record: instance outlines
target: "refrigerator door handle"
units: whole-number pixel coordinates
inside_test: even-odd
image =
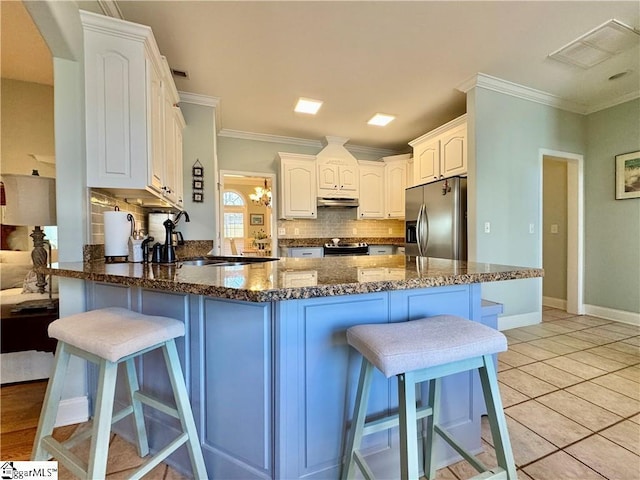
[[[416,240],[418,252],[418,256],[423,256],[422,241],[423,232],[422,231],[422,218],[423,214],[424,204],[422,204],[419,209],[418,215],[416,223]]]
[[[423,205],[423,212],[422,221],[424,222],[424,226],[422,240],[423,245],[422,248],[424,253],[425,254],[421,256],[426,256],[429,240],[429,220],[428,211],[426,205]]]

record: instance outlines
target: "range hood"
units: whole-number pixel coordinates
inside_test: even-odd
[[[317,206],[320,208],[355,208],[359,206],[359,200],[356,198],[331,198],[317,197]]]

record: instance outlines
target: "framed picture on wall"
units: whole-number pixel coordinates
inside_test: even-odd
[[[264,225],[264,214],[250,214],[250,225]]]
[[[192,198],[193,202],[198,203],[202,203],[203,201],[203,194],[200,192],[193,192],[193,196]]]
[[[193,189],[200,190],[204,189],[203,188],[203,180],[194,178],[193,181]]]
[[[616,158],[616,199],[640,198],[640,151],[617,155]]]

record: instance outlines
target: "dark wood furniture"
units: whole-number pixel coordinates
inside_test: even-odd
[[[59,317],[58,301],[54,299],[55,307],[52,311],[46,309],[31,311],[12,312],[11,310],[16,305],[2,305],[1,312],[0,340],[1,346],[1,353],[7,353],[34,350],[49,352],[54,352],[57,344],[57,340],[50,338],[47,333],[48,325]]]

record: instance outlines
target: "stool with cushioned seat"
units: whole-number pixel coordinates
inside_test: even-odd
[[[359,450],[363,436],[399,426],[400,446],[400,479],[417,479],[419,475],[417,433],[417,420],[426,418],[426,439],[424,445],[424,475],[430,480],[435,479],[436,469],[434,454],[435,433],[440,436],[482,474],[473,478],[517,480],[516,472],[495,372],[492,355],[507,349],[506,338],[502,333],[479,323],[451,315],[442,315],[400,323],[353,326],[347,330],[347,342],[363,355],[362,365],[350,431],[346,446],[346,458],[342,473],[342,479],[352,479],[358,466],[365,478],[372,479],[373,474]],[[499,466],[490,470],[461,446],[438,424],[440,405],[440,379],[445,376],[478,368]],[[367,422],[365,418],[374,365],[387,377],[398,376],[399,413]],[[416,384],[429,381],[429,392],[427,404],[418,408],[416,404]]]
[[[56,320],[49,327],[49,335],[58,340],[53,374],[48,385],[36,434],[31,460],[46,460],[53,457],[80,478],[98,479],[105,478],[111,425],[132,413],[134,419],[138,453],[142,457],[148,456],[149,448],[142,410],[142,403],[180,420],[183,433],[146,461],[128,478],[139,478],[147,473],[182,445],[186,443],[195,478],[206,479],[207,474],[174,339],[185,334],[184,323],[171,318],[145,315],[122,308],[106,308],[86,312]],[[63,386],[70,355],[81,357],[98,365],[99,369],[98,388],[94,406],[94,415],[91,428],[62,443],[51,437]],[[167,405],[142,393],[139,388],[134,362],[134,358],[156,349],[162,350],[174,395],[176,406]],[[117,371],[119,363],[125,363],[130,405],[117,412],[113,410]],[[69,449],[90,436],[91,442],[88,462],[81,459]]]

